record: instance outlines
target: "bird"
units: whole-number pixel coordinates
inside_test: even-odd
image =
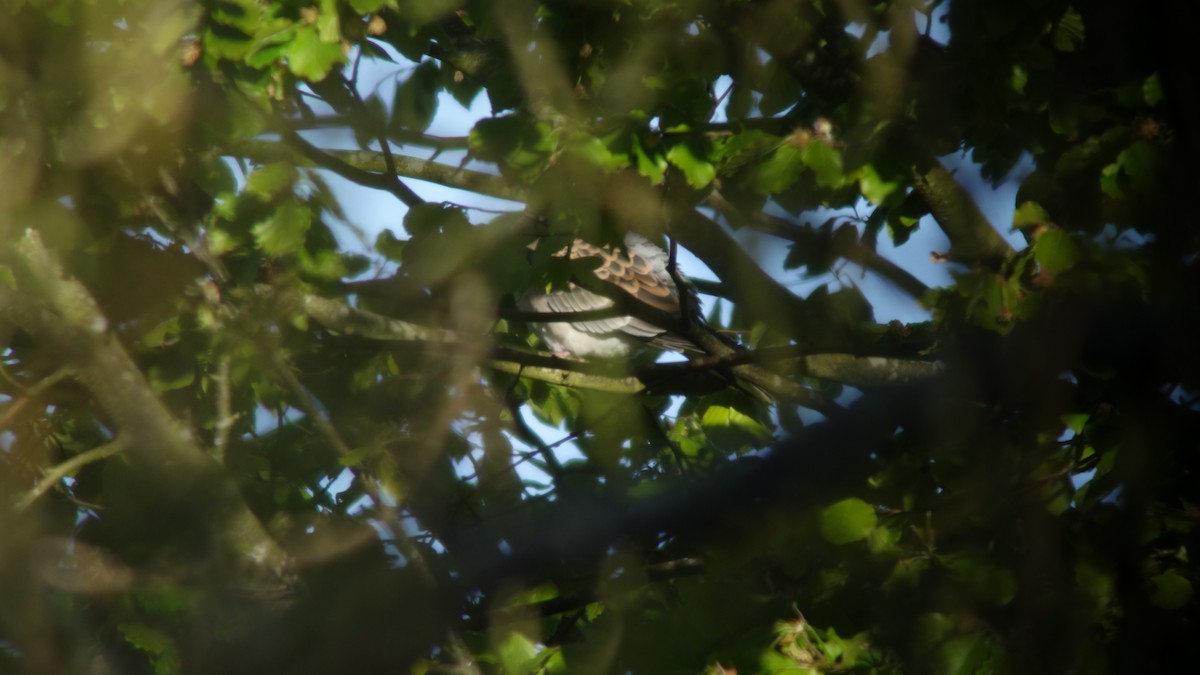
[[[574,260],[594,258],[601,262],[591,273],[600,283],[571,282],[565,290],[548,291],[543,287],[529,289],[516,300],[519,309],[541,313],[569,313],[613,308],[618,304],[617,297],[640,303],[648,310],[636,316],[620,314],[605,318],[564,322],[534,322],[533,326],[546,345],[558,355],[608,359],[630,357],[646,345],[675,352],[704,352],[702,348],[671,330],[670,325],[680,323],[682,318],[680,291],[669,269],[669,258],[666,251],[640,234],[629,232],[624,237],[624,246],[596,245],[577,238],[553,256]],[[676,274],[688,287],[687,291],[693,299],[696,291],[677,269]],[[652,321],[653,314],[661,315],[662,321]]]

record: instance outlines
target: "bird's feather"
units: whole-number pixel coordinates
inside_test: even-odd
[[[597,246],[578,239],[552,255],[578,260],[595,258],[600,264],[592,270],[594,279],[622,291],[651,310],[663,313],[665,318],[679,317],[680,299],[678,289],[668,269],[668,257],[664,250],[639,235],[630,232],[625,238],[625,247]],[[626,338],[648,342],[660,348],[675,351],[703,351],[691,342],[646,319],[625,314],[603,319],[569,322],[549,322],[539,325],[539,333],[553,349],[583,356],[599,355],[603,356],[624,355],[618,345]],[[517,303],[538,312],[576,312],[612,308],[616,303],[614,299],[573,282],[567,289],[549,292],[530,290]],[[589,286],[602,290],[592,281]]]

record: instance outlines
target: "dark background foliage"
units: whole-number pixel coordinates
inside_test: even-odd
[[[1200,235],[1190,201],[1198,190],[1200,97],[1188,52],[1197,16],[1189,3],[751,0],[206,0],[194,3],[16,0],[0,10],[0,672],[190,673],[209,672],[1149,672],[1186,666],[1197,630],[1198,366],[1191,320],[1198,315]],[[741,343],[712,340],[691,364],[585,363],[544,353],[511,298],[532,285],[559,287],[582,270],[529,243],[538,235],[613,243],[632,229],[696,255],[711,325]],[[876,323],[883,300],[852,282],[858,270],[921,303],[928,321]],[[346,212],[366,189],[381,203],[380,235],[367,245]],[[990,222],[978,204],[1016,180],[1013,222]],[[449,134],[431,131],[452,101],[490,111]],[[913,272],[929,254],[951,275],[932,287]],[[976,167],[986,184],[969,192],[946,166]],[[919,251],[912,235],[941,231],[945,247]]]

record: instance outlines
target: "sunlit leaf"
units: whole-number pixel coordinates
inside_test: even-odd
[[[282,256],[293,252],[304,243],[305,237],[311,225],[311,213],[305,206],[295,203],[287,203],[281,205],[266,219],[253,226],[252,231],[257,246],[270,256]]]
[[[1034,243],[1034,253],[1039,265],[1044,269],[1052,273],[1056,274],[1070,268],[1078,261],[1080,254],[1078,247],[1071,235],[1060,230],[1048,230],[1040,235]]]
[[[688,142],[674,144],[667,152],[666,160],[671,164],[682,170],[690,186],[696,189],[701,189],[709,185],[716,176],[716,167],[707,158],[701,149]]]
[[[856,498],[848,498],[823,509],[820,515],[820,530],[822,537],[831,543],[839,545],[858,541],[868,537],[878,522],[874,507]]]
[[[295,36],[288,49],[288,68],[297,76],[314,81],[324,80],[331,68],[345,58],[340,45],[335,42],[323,42],[316,29],[309,26],[303,26],[297,30]]]

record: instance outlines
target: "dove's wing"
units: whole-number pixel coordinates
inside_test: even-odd
[[[573,259],[598,258],[601,264],[592,271],[598,279],[613,285],[649,307],[666,315],[677,315],[681,309],[678,290],[667,269],[668,259],[664,251],[639,235],[629,233],[622,248],[600,247],[578,239],[560,253]],[[675,351],[703,351],[689,341],[669,333],[667,329],[640,318],[631,316],[616,316],[603,319],[569,322],[547,323],[542,333],[554,349],[579,353],[586,351],[572,344],[572,330],[582,333],[578,338],[579,346],[593,343],[593,339],[624,335],[648,342],[660,348]],[[518,303],[536,312],[576,312],[609,308],[615,304],[612,298],[573,284],[569,289],[552,292],[548,294],[531,292],[522,297]]]
[[[638,235],[631,234],[626,236],[626,247],[614,249],[608,246],[599,247],[577,239],[571,247],[571,258],[595,257],[601,260],[601,264],[593,272],[597,278],[619,288],[647,306],[666,314],[678,314],[680,305],[677,288],[668,271],[665,252]]]

